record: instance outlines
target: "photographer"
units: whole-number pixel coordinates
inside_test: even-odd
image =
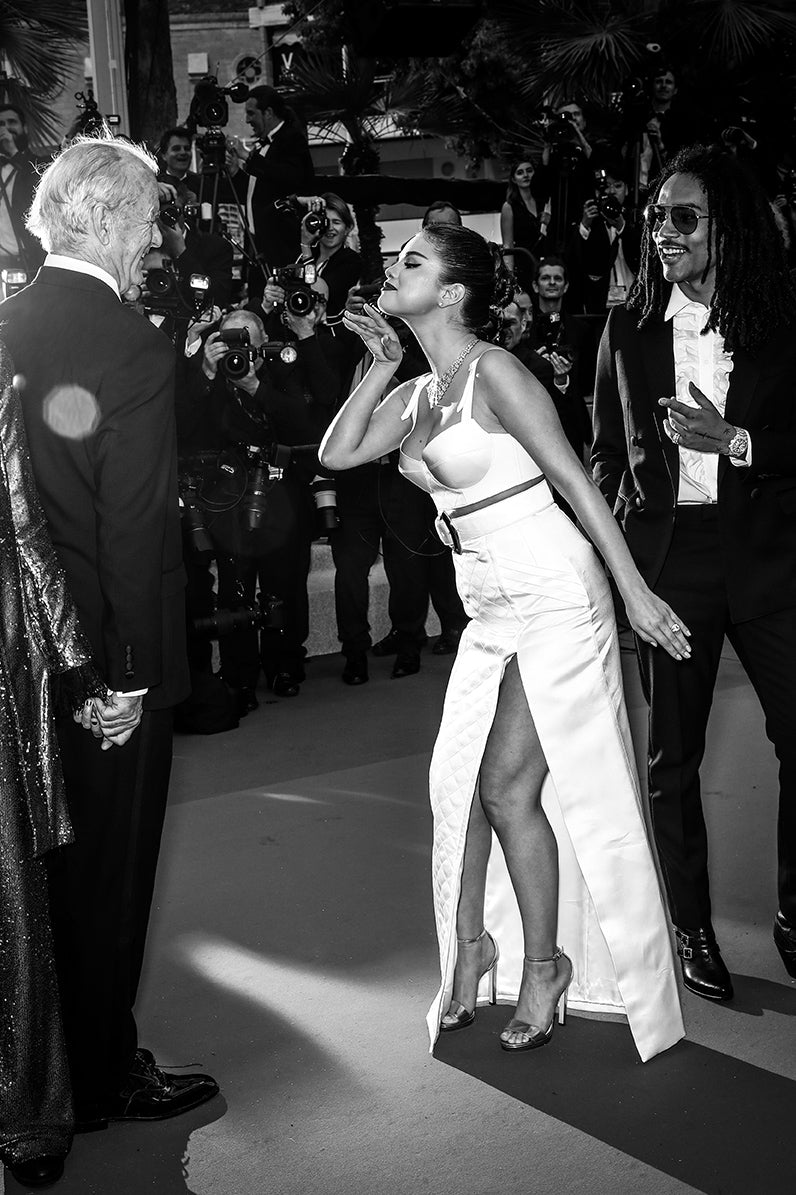
[[[26,230],[24,217],[31,205],[38,177],[35,163],[29,153],[26,121],[23,112],[13,105],[0,103],[0,269],[17,269],[25,271],[29,281],[43,261],[45,255],[37,239]]]
[[[314,169],[306,135],[276,89],[265,84],[251,88],[246,104],[246,119],[256,140],[254,148],[250,150],[236,137],[227,137],[227,166],[235,181],[241,201],[245,203],[248,226],[253,235],[258,253],[270,270],[295,260],[299,249],[299,233],[274,204],[291,194],[310,192]],[[263,293],[258,271],[249,279],[251,294]]]
[[[359,282],[361,271],[361,259],[359,254],[347,246],[346,242],[354,227],[353,215],[347,203],[336,194],[328,192],[320,196],[296,197],[296,204],[309,210],[301,221],[301,261],[314,263],[317,273],[327,284],[329,291],[327,322],[333,326],[341,321],[349,291]]]
[[[566,254],[584,310],[590,314],[603,314],[612,307],[625,302],[635,277],[640,257],[641,228],[631,221],[631,213],[627,205],[628,186],[621,166],[613,165],[595,172],[592,195],[584,204],[580,222],[570,237]]]
[[[159,165],[158,180],[176,187],[182,185],[198,195],[201,184],[201,176],[190,170],[193,145],[193,139],[189,130],[184,125],[168,129],[161,135],[158,145],[158,161]]]
[[[578,459],[583,461],[585,448],[591,446],[592,438],[591,420],[580,385],[577,350],[559,338],[545,344],[531,339],[524,337],[527,317],[515,301],[502,310],[502,346],[517,357],[545,388],[552,398],[565,435]],[[557,504],[574,521],[573,510],[554,488],[553,496]]]
[[[540,125],[544,143],[541,163],[534,178],[534,192],[538,211],[550,210],[550,221],[547,229],[545,245],[548,252],[560,252],[566,240],[570,226],[578,218],[583,204],[593,190],[593,176],[591,162],[593,148],[586,134],[586,121],[580,104],[573,100],[556,107],[554,112],[544,108]]]
[[[312,289],[318,300],[304,316],[285,311],[284,326],[294,340],[274,354],[260,318],[249,311],[233,311],[223,318],[219,330],[208,335],[201,356],[200,378],[195,376],[196,400],[202,407],[202,439],[206,448],[225,450],[225,468],[219,471],[214,506],[218,513],[208,515],[207,528],[217,551],[220,608],[253,606],[257,589],[282,601],[282,632],[266,627],[259,634],[254,626],[219,639],[223,678],[236,693],[241,713],[257,706],[255,690],[261,664],[270,688],[279,696],[296,696],[304,679],[304,644],[309,631],[307,587],[314,519],[309,483],[317,468],[315,452],[286,450],[318,442],[337,400],[341,380],[333,361],[332,337],[321,331],[326,287],[319,279]],[[231,340],[248,342],[231,346]]]
[[[205,231],[196,193],[181,183],[174,187],[174,203],[162,204],[159,222],[165,251],[174,263],[182,289],[189,289],[191,274],[206,275],[210,282],[207,306],[227,307],[232,298],[234,284],[233,275],[233,246],[220,235]]]
[[[581,394],[586,395],[592,392],[596,362],[596,342],[586,320],[571,313],[567,308],[569,285],[568,268],[563,258],[551,256],[541,260],[536,268],[533,287],[537,308],[533,318],[528,320],[527,338],[531,348],[546,355],[561,345],[566,345],[573,362],[573,381]],[[522,297],[515,294],[515,301],[522,307]]]

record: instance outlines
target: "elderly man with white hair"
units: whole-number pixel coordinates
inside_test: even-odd
[[[108,694],[83,711],[94,738],[70,719],[59,722],[58,735],[75,842],[56,853],[50,876],[57,968],[78,1129],[106,1128],[109,1120],[150,1120],[174,1115],[207,1100],[219,1090],[209,1075],[165,1075],[149,1051],[139,1048],[133,1011],[143,955],[172,758],[172,706],[186,696],[184,586],[176,478],[173,380],[175,355],[169,341],[122,300],[141,285],[143,256],[161,241],[156,163],[145,150],[123,140],[78,138],[42,173],[27,223],[48,254],[34,282],[1,305],[0,320],[15,365],[35,478],[54,543]],[[103,732],[128,734],[122,749],[103,750]]]

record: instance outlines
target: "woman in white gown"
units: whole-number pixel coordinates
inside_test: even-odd
[[[374,358],[371,368],[329,428],[320,452],[323,465],[338,471],[373,460],[400,446],[403,473],[435,497],[440,534],[453,546],[458,587],[470,618],[451,675],[429,777],[434,821],[433,884],[441,966],[441,986],[429,1014],[430,1036],[471,1024],[479,1000],[516,1002],[516,1013],[499,1038],[503,1049],[524,1052],[550,1041],[556,1007],[568,991],[572,1007],[626,1013],[640,1056],[645,1060],[679,1040],[683,1032],[669,933],[645,829],[622,688],[618,645],[609,587],[591,545],[554,503],[546,478],[561,491],[613,572],[635,632],[679,659],[689,655],[687,627],[643,584],[606,504],[569,447],[548,394],[514,357],[480,338],[496,299],[508,300],[491,248],[467,228],[436,225],[413,238],[390,269],[379,299],[380,312],[405,320],[424,350],[434,372],[386,393],[402,355],[397,336],[376,308],[345,316]]]

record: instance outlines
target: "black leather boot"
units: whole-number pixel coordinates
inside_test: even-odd
[[[777,912],[774,923],[773,932],[774,941],[787,971],[791,977],[796,978],[796,928],[789,924],[781,912]]]
[[[733,988],[730,975],[724,963],[712,929],[683,930],[675,927],[675,933],[685,987],[700,997],[713,1000],[730,1000],[733,996]]]

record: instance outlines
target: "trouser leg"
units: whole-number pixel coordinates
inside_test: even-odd
[[[766,733],[773,745],[779,764],[779,805],[777,835],[778,859],[778,892],[780,908],[789,923],[796,926],[796,609],[790,608],[736,625],[730,629],[729,636],[760,700],[765,716]]]
[[[367,466],[338,479],[338,506],[340,526],[329,535],[335,570],[334,591],[338,636],[343,654],[349,655],[365,652],[371,645],[369,618],[369,574],[378,557],[381,533],[377,501],[377,482],[379,466]]]
[[[671,605],[678,618],[690,629],[692,654],[689,660],[676,661],[661,648],[637,642],[644,686],[650,703],[649,728],[649,790],[653,828],[672,919],[679,928],[692,929],[710,926],[711,908],[708,868],[708,843],[701,798],[699,771],[704,753],[706,732],[727,618],[727,610],[715,508],[694,507],[679,512],[670,550],[655,591]]]

